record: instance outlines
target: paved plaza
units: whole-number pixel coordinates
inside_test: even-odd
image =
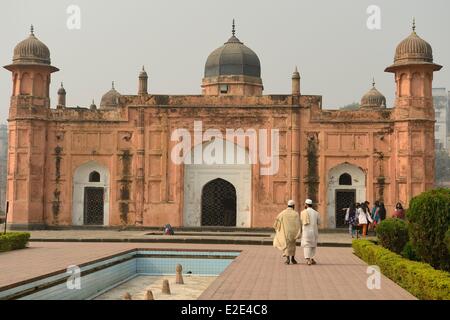
[[[158,249],[238,250],[242,252],[230,265],[201,295],[198,299],[238,300],[261,299],[344,299],[357,300],[361,299],[378,300],[414,299],[416,298],[384,276],[381,279],[381,289],[367,289],[367,264],[355,256],[350,247],[318,247],[317,259],[318,264],[314,266],[307,266],[302,258],[302,250],[298,247],[297,254],[298,265],[285,265],[279,251],[271,246],[255,245],[227,245],[172,243],[149,243],[47,242],[37,242],[31,241],[28,249],[0,253],[0,290],[12,284],[66,269],[70,265],[78,265],[136,248]]]

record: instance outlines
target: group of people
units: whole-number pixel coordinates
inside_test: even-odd
[[[316,264],[315,257],[318,240],[318,230],[320,223],[320,215],[317,211],[313,209],[313,202],[310,198],[305,201],[304,210],[299,214],[295,209],[295,203],[292,199],[288,201],[287,208],[278,215],[273,226],[276,232],[272,245],[282,251],[282,256],[286,259],[285,264],[295,264],[299,263],[295,260],[296,244],[297,240],[301,238],[301,245],[304,251],[304,256],[307,265],[312,265]],[[345,219],[349,226],[349,232],[352,237],[361,233],[364,238],[370,229],[375,230],[377,225],[386,218],[386,209],[384,203],[380,201],[376,201],[373,208],[370,210],[370,203],[367,201],[353,204],[342,210],[346,210]],[[405,219],[405,213],[401,203],[397,203],[395,210],[392,216],[401,219]]]
[[[349,208],[345,208],[342,210],[346,210],[345,221],[349,227],[349,232],[352,237],[358,237],[359,233],[361,233],[363,237],[366,237],[370,229],[371,230],[375,231],[377,226],[382,220],[386,219],[386,209],[384,203],[380,201],[376,201],[374,207],[370,211],[370,203],[367,201],[360,203],[350,204]],[[393,217],[404,219],[404,210],[401,203],[397,202]]]
[[[320,215],[317,211],[313,209],[313,201],[310,199],[306,199],[304,209],[300,214],[295,209],[295,203],[292,199],[288,201],[288,207],[279,214],[275,220],[274,227],[276,234],[274,238],[273,245],[282,251],[282,256],[286,258],[285,264],[298,264],[295,259],[296,245],[296,240],[301,239],[301,245],[304,250],[304,256],[306,260],[306,264],[310,266],[316,264],[315,257],[318,240],[318,228],[320,224]]]

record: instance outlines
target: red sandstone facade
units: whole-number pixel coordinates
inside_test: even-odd
[[[322,215],[323,228],[332,228],[342,223],[341,209],[350,198],[356,201],[384,201],[389,215],[398,200],[406,207],[412,197],[434,186],[434,112],[431,92],[433,72],[442,68],[433,63],[430,45],[413,33],[397,47],[395,63],[385,70],[393,73],[396,86],[396,100],[393,108],[386,108],[384,97],[374,88],[363,97],[361,109],[352,111],[322,109],[321,97],[300,93],[300,77],[297,71],[292,75],[292,95],[264,95],[257,56],[234,36],[233,37],[208,58],[202,86],[202,95],[158,95],[147,91],[147,75],[144,70],[140,73],[138,95],[120,95],[114,88],[103,97],[100,108],[70,108],[65,105],[65,90],[60,88],[57,108],[51,108],[49,89],[51,74],[59,69],[51,66],[48,48],[33,35],[16,46],[12,65],[5,66],[12,74],[12,93],[9,115],[9,137],[7,199],[9,203],[8,221],[12,226],[77,225],[94,224],[108,226],[161,226],[167,223],[178,226],[226,225],[240,227],[271,227],[275,216],[293,199],[300,204],[308,197],[313,199]],[[171,152],[178,141],[170,140],[174,129],[186,128],[194,135],[194,120],[202,120],[204,133],[208,128],[223,132],[230,128],[279,130],[279,169],[275,175],[261,175],[260,163],[238,166],[179,165],[171,161]],[[235,217],[231,224],[224,224],[221,218],[204,219],[206,207],[222,201],[232,201]],[[206,185],[218,178],[232,185],[235,191],[234,197],[224,199],[217,193],[206,194]],[[229,141],[245,152],[249,150],[249,139]],[[218,216],[228,214],[229,204],[216,207]],[[229,56],[239,56],[237,61],[229,61]],[[86,217],[96,211],[98,216]]]

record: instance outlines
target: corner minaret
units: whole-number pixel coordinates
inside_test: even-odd
[[[15,183],[7,183],[7,200],[9,204],[8,224],[13,228],[26,227],[42,227],[45,223],[43,214],[46,210],[46,194],[48,190],[45,186],[45,180],[46,147],[48,132],[48,117],[50,106],[49,90],[52,73],[59,69],[51,65],[49,48],[35,36],[33,26],[31,26],[30,35],[15,46],[11,64],[4,67],[12,73],[12,94],[10,103],[8,133],[10,141],[8,159],[9,167],[7,180]],[[57,223],[59,217],[55,214],[52,222]],[[65,103],[60,95],[59,102]]]
[[[145,70],[144,65],[139,75],[139,82],[138,91],[138,95],[146,95],[148,94],[148,90],[147,85],[148,87],[148,76],[146,71]]]
[[[417,35],[416,31],[415,20],[413,21],[411,34],[397,46],[394,59],[394,64],[386,68],[386,72],[394,73],[396,85],[396,94],[394,107],[391,118],[394,122],[393,138],[395,142],[394,153],[392,158],[395,168],[395,184],[393,198],[408,206],[410,199],[422,192],[433,188],[435,184],[435,174],[434,170],[435,156],[434,134],[435,126],[435,115],[433,106],[432,87],[433,73],[443,67],[434,63],[431,45]]]
[[[18,43],[14,49],[12,64],[3,67],[12,72],[13,87],[12,94],[12,98],[27,96],[32,97],[31,101],[25,103],[31,102],[34,106],[50,107],[49,92],[51,73],[58,71],[59,69],[51,65],[49,48],[35,36],[33,26],[31,26],[28,38]],[[23,99],[16,99],[17,104],[24,103]]]

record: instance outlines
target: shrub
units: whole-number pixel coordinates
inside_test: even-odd
[[[407,225],[405,221],[397,218],[391,218],[382,221],[377,227],[376,230],[377,236],[380,241],[380,244],[384,247],[399,254],[400,254],[408,241],[408,229]]]
[[[438,269],[446,270],[450,270],[450,255],[445,242],[445,235],[450,226],[450,189],[435,189],[421,194],[413,198],[410,203],[410,206],[407,212],[407,217],[409,221],[409,232],[410,238],[420,260],[429,264]]]
[[[30,235],[29,233],[23,232],[9,232],[5,234],[0,234],[0,252],[8,251],[13,250],[25,248],[28,242]]]
[[[414,247],[413,246],[411,242],[412,241],[408,241],[404,247],[401,253],[401,256],[407,259],[415,261],[420,261],[419,257],[418,257]]]
[[[425,300],[450,300],[450,273],[440,270],[436,270],[430,265],[425,263],[408,260],[389,250],[380,246],[376,245],[372,242],[367,240],[354,240],[352,246],[356,255],[369,264],[379,266],[382,273],[403,288],[418,298]]]
[[[449,254],[450,252],[450,228],[449,228],[446,233],[445,237],[445,241]]]

